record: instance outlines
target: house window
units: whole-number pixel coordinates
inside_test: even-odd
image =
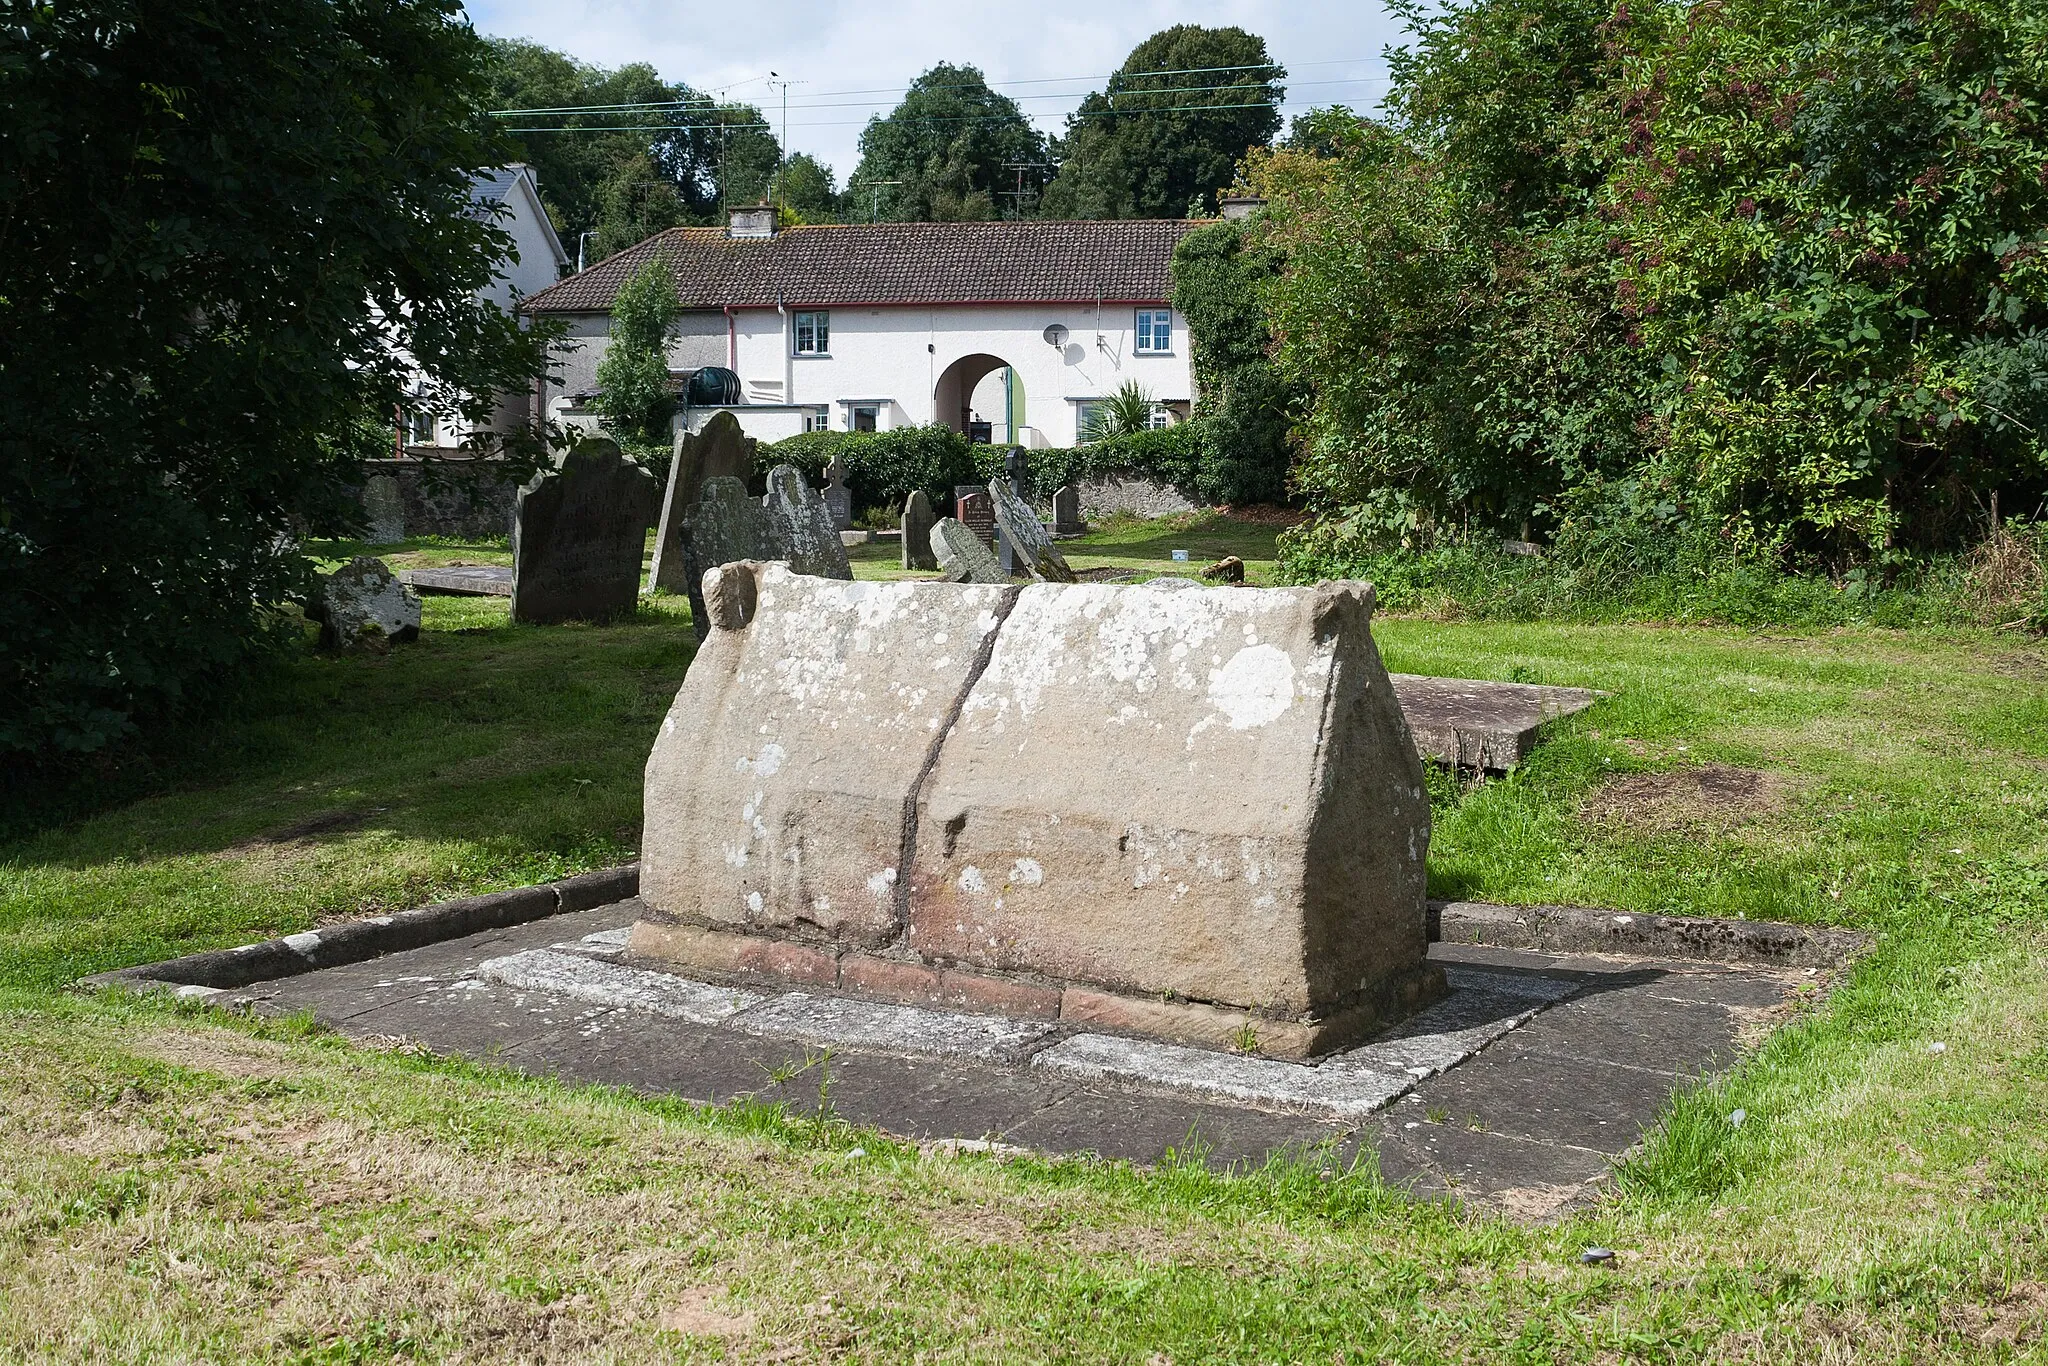
[[[809,312],[799,312],[794,315],[794,349],[796,355],[829,355],[829,313],[825,311]]]
[[[821,409],[813,412],[806,413],[804,417],[804,430],[808,432],[823,431],[829,430],[828,414],[825,410]]]
[[[879,404],[858,404],[851,407],[849,411],[848,430],[856,432],[874,432],[878,430]]]
[[[1147,420],[1147,427],[1153,429],[1161,429],[1171,426],[1174,420],[1173,413],[1163,405],[1157,405],[1152,410]]]
[[[1075,404],[1077,443],[1085,443],[1093,439],[1092,434],[1103,406],[1099,401],[1087,400]]]
[[[1157,354],[1170,353],[1172,349],[1172,310],[1139,310],[1136,314],[1136,351],[1141,354]]]

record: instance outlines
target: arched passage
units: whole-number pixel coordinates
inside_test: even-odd
[[[934,391],[934,412],[936,421],[962,433],[968,433],[974,417],[974,399],[977,388],[991,375],[1011,367],[1002,358],[986,353],[975,353],[955,359],[939,376]],[[1014,440],[1013,428],[1021,423],[1022,397],[1021,380],[1013,378],[1007,402],[991,405],[979,414],[982,420],[989,423],[998,439]]]

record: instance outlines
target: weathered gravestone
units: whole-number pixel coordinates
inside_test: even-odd
[[[677,439],[662,507],[649,580],[651,588],[662,592],[692,594],[693,610],[700,606],[695,596],[702,566],[693,571],[687,546],[689,513],[699,503],[706,479],[727,476],[744,481],[751,477],[758,443],[746,436],[731,412],[718,412],[699,433],[682,433]]]
[[[419,596],[376,557],[360,556],[322,580],[314,614],[321,624],[322,648],[379,653],[387,651],[392,643],[417,640],[423,614]]]
[[[996,527],[993,508],[986,490],[978,486],[961,486],[955,488],[955,517],[972,531],[993,554],[996,546]]]
[[[827,486],[819,493],[828,512],[835,532],[842,532],[851,529],[853,524],[852,492],[844,485],[845,469],[842,457],[836,454],[826,468]]]
[[[929,535],[929,546],[937,563],[947,581],[995,584],[1006,584],[1010,579],[981,540],[964,524],[953,518],[943,518],[933,526]]]
[[[586,438],[569,452],[559,469],[539,474],[519,491],[513,529],[514,576],[511,612],[514,621],[545,624],[573,620],[604,622],[633,613],[637,603],[646,533],[657,513],[660,487],[651,473],[623,457],[614,442]]]
[[[775,552],[767,558],[785,560],[796,573],[840,579],[852,579],[849,558],[821,494],[809,488],[796,468],[784,464],[771,469],[765,503]]]
[[[1068,484],[1057,490],[1053,497],[1053,534],[1060,536],[1081,535],[1087,531],[1087,524],[1081,515],[1080,490],[1076,485]]]
[[[362,497],[366,518],[365,541],[372,545],[393,545],[406,539],[403,491],[397,477],[390,475],[372,475],[365,480]]]
[[[1053,544],[1037,514],[1009,488],[998,480],[989,484],[989,492],[998,526],[1017,560],[1034,578],[1051,582],[1071,583],[1076,581],[1074,573]]]
[[[935,520],[931,502],[922,489],[911,491],[904,504],[901,521],[901,567],[906,570],[932,570],[938,568],[938,561],[931,547],[931,533]]]
[[[1323,1053],[1389,1023],[1443,992],[1442,974],[1426,961],[1425,863],[1430,817],[1422,770],[1369,631],[1374,592],[1362,583],[1274,589],[1037,584],[841,583],[795,577],[779,565],[731,564],[706,580],[718,629],[695,659],[647,765],[636,952],[691,967],[879,997],[1062,1021],[1291,1058]]]

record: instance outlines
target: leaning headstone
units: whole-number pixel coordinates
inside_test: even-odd
[[[727,411],[715,414],[700,432],[679,434],[665,492],[649,579],[650,589],[672,593],[695,593],[704,565],[692,566],[687,544],[687,518],[700,499],[705,481],[714,477],[732,477],[744,481],[752,475],[757,443],[744,433],[735,417]],[[693,609],[700,606],[693,596]]]
[[[1000,584],[1008,582],[1008,577],[985,545],[965,524],[953,518],[943,518],[931,528],[929,544],[939,567],[949,582]]]
[[[786,464],[771,469],[765,504],[774,551],[770,558],[786,561],[796,573],[847,580],[853,578],[847,552],[821,495],[808,487],[798,470]]]
[[[839,583],[796,577],[779,565],[734,564],[706,577],[718,627],[687,675],[648,760],[635,952],[710,971],[892,999],[942,999],[1084,1031],[1139,1034],[1290,1059],[1326,1054],[1395,1021],[1444,992],[1443,970],[1429,962],[1426,869],[1431,814],[1422,766],[1369,630],[1375,594],[1362,582],[1281,589],[1035,584],[1013,589],[923,582]]]
[[[988,486],[995,517],[1003,535],[1021,566],[1035,578],[1047,582],[1072,583],[1076,581],[1074,573],[1053,544],[1037,514],[1002,481],[994,481]]]
[[[938,562],[931,548],[931,532],[935,522],[933,510],[928,497],[922,489],[911,492],[903,507],[901,525],[901,567],[906,570],[932,570],[938,568]]]
[[[1056,491],[1053,497],[1053,534],[1057,536],[1081,535],[1087,531],[1087,525],[1081,514],[1080,489],[1076,485],[1068,484]]]
[[[376,557],[358,556],[347,565],[322,579],[317,613],[322,626],[321,647],[354,652],[383,653],[395,642],[417,640],[423,614],[419,596]]]
[[[569,452],[559,469],[539,474],[519,491],[513,531],[514,580],[511,609],[513,621],[544,624],[573,620],[604,622],[633,613],[637,603],[646,533],[657,515],[660,487],[651,473],[623,457],[614,442],[587,438]]]
[[[390,475],[373,475],[365,481],[362,498],[367,524],[365,534],[366,543],[373,545],[393,545],[406,539],[403,493],[397,477]]]
[[[985,490],[977,486],[964,486],[955,488],[955,517],[970,529],[993,554],[996,546],[996,527],[992,505]]]
[[[851,529],[853,524],[852,493],[845,485],[845,467],[841,457],[836,453],[826,469],[827,485],[821,492],[821,497],[829,513],[834,530],[841,532]]]

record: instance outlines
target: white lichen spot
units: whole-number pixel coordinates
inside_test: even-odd
[[[986,892],[987,884],[983,874],[976,866],[968,865],[961,872],[957,880],[959,887],[968,893],[978,895]]]
[[[879,900],[885,900],[890,896],[891,890],[897,879],[897,871],[893,866],[881,870],[868,878],[866,884],[870,892]]]
[[[1017,885],[1032,886],[1040,885],[1043,880],[1043,867],[1036,859],[1025,857],[1016,860],[1011,871],[1010,882]]]
[[[1233,731],[1266,725],[1280,716],[1291,706],[1295,691],[1295,668],[1287,654],[1272,645],[1255,645],[1239,650],[1225,666],[1211,675],[1208,691],[1209,700],[1224,716]]]
[[[824,896],[814,897],[813,909],[820,913],[830,913],[831,905],[829,898]]]
[[[728,866],[735,868],[744,868],[748,863],[750,856],[749,850],[743,846],[725,845],[723,849],[724,859]]]
[[[745,898],[746,905],[750,913],[759,914],[763,907],[763,899],[760,891],[750,891]]]

